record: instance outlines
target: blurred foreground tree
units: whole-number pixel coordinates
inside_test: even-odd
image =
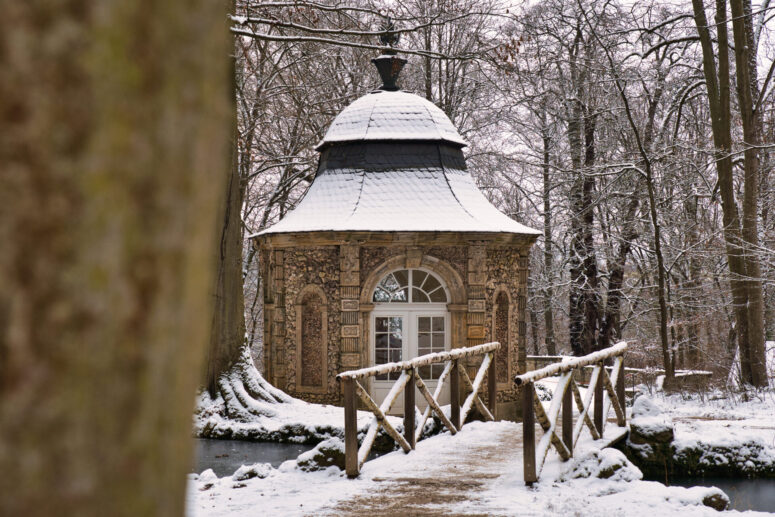
[[[208,329],[219,187],[226,182],[231,96],[229,87],[227,6],[217,1],[135,3],[74,1],[4,3],[0,44],[0,164],[0,375],[0,469],[0,504],[3,515],[182,515],[192,445],[190,429],[195,390],[199,381]]]

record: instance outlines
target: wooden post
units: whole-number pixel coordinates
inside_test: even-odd
[[[450,388],[451,422],[459,431],[461,427],[460,416],[460,401],[458,364],[458,360],[452,360],[452,367],[450,373]]]
[[[625,367],[624,358],[622,354],[620,365],[620,370],[617,379],[615,390],[621,407],[624,414],[624,419],[618,423],[620,427],[626,426],[626,410],[625,401],[626,397],[625,392]]]
[[[605,425],[603,412],[604,378],[602,369],[606,367],[602,362],[597,365],[602,370],[598,376],[596,385],[593,387],[594,391],[594,423],[598,431],[601,439],[603,438],[604,432],[604,425]]]
[[[489,354],[491,357],[488,374],[488,407],[495,420],[497,420],[496,409],[497,395],[496,372],[496,366],[495,361],[496,357],[494,351]]]
[[[562,434],[563,442],[569,451],[573,456],[573,432],[574,428],[573,419],[573,404],[571,384],[573,381],[573,373],[571,376],[563,396],[562,407]]]
[[[345,432],[345,461],[346,473],[349,478],[356,478],[359,474],[358,460],[357,423],[357,411],[355,389],[355,380],[351,378],[343,378],[344,400]]]
[[[415,437],[415,390],[414,379],[417,373],[413,367],[407,371],[409,380],[404,388],[404,437],[412,449],[414,449],[416,444]]]
[[[535,420],[533,396],[534,387],[532,381],[522,386],[522,407],[523,429],[523,469],[525,484],[530,485],[537,481],[536,468],[535,441]]]

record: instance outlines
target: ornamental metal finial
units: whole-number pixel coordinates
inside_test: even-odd
[[[392,19],[388,16],[382,24],[381,29],[383,33],[380,36],[380,41],[383,45],[391,48],[395,47],[399,43],[400,37],[400,33],[393,32],[397,29]]]
[[[396,56],[397,52],[394,47],[397,45],[400,39],[400,33],[395,33],[396,27],[391,18],[387,17],[381,28],[383,32],[380,36],[380,41],[384,47],[380,56],[371,60],[377,68],[383,83],[379,89],[389,91],[395,91],[400,89],[397,84],[397,80],[401,70],[407,61],[403,58]]]

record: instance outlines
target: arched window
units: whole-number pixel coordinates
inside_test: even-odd
[[[326,385],[327,369],[327,312],[323,294],[317,289],[310,289],[303,293],[301,300],[297,305],[297,339],[296,380],[297,389],[304,391],[324,390]]]
[[[446,303],[448,299],[446,291],[440,280],[436,276],[429,272],[417,269],[401,269],[388,274],[380,281],[374,291],[373,302],[382,303]]]
[[[508,364],[509,354],[509,299],[507,295],[504,291],[499,291],[495,299],[494,308],[494,317],[493,321],[495,338],[501,345],[496,354],[495,361],[496,382],[508,383],[509,379]]]
[[[376,365],[407,360],[423,355],[449,350],[451,346],[450,325],[450,314],[446,307],[449,297],[447,288],[435,274],[423,269],[399,269],[385,275],[374,289],[371,300],[375,303],[371,315],[371,363]],[[371,387],[376,400],[381,401],[392,388],[393,382],[399,377],[400,371],[375,377]],[[432,391],[443,370],[443,365],[420,367],[418,373]]]

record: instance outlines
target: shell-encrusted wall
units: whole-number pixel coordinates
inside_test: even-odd
[[[498,385],[498,411],[501,418],[515,418],[517,393],[511,381],[514,375],[525,369],[525,310],[528,242],[506,245],[485,240],[465,240],[447,245],[422,246],[420,238],[408,245],[397,243],[349,243],[314,245],[273,246],[270,238],[262,240],[261,257],[264,262],[265,294],[264,373],[269,381],[293,396],[310,402],[342,404],[341,391],[335,377],[340,372],[367,366],[370,360],[369,316],[372,309],[371,294],[375,284],[388,271],[405,268],[423,268],[431,270],[444,281],[450,293],[449,303],[451,344],[453,348],[475,345],[499,339],[504,347],[497,357]],[[466,364],[472,374],[478,363],[475,359]],[[300,320],[303,314],[307,314],[304,328]],[[310,357],[299,356],[304,350]],[[313,336],[316,329],[323,335]]]

